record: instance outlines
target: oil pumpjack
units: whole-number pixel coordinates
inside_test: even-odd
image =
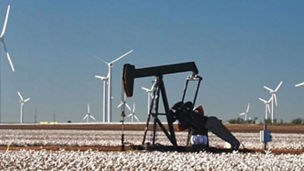
[[[194,62],[185,62],[187,63],[182,63],[158,66],[143,68],[135,68],[135,66],[130,64],[125,64],[123,68],[123,76],[122,78],[124,91],[127,97],[133,97],[134,81],[136,78],[149,77],[153,76],[156,77],[156,82],[153,86],[153,98],[150,105],[150,109],[146,123],[142,144],[145,146],[148,127],[152,118],[152,142],[151,146],[156,146],[156,137],[157,125],[159,126],[174,147],[178,146],[175,135],[175,131],[173,125],[174,121],[178,121],[178,125],[180,129],[184,130],[188,129],[188,137],[187,144],[188,146],[191,135],[203,135],[208,137],[208,131],[210,131],[225,141],[231,144],[231,149],[239,149],[240,143],[222,123],[220,120],[213,116],[209,117],[204,115],[203,108],[201,107],[194,109],[195,104],[202,79],[198,74],[198,70]],[[169,74],[180,73],[182,72],[192,72],[192,74],[187,77],[185,86],[181,101],[177,102],[171,109],[169,106],[166,91],[163,79],[163,76]],[[189,81],[196,81],[197,85],[193,101],[184,102],[188,87]],[[159,113],[159,105],[160,97],[162,97],[163,105],[165,113]],[[167,129],[159,118],[162,115],[166,116],[168,126]],[[206,148],[209,148],[209,143],[207,143]]]

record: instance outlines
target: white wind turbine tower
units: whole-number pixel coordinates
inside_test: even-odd
[[[280,82],[276,88],[274,90],[266,86],[263,87],[267,90],[268,90],[271,95],[271,100],[272,98],[271,103],[271,121],[273,124],[274,114],[274,103],[276,107],[277,106],[278,106],[276,94],[279,89],[281,86],[283,82],[281,80]]]
[[[246,110],[246,111],[239,114],[240,116],[244,115],[244,120],[247,121],[247,116],[249,112],[250,107],[250,103],[248,103]]]
[[[151,99],[153,95],[152,92],[153,94],[154,87],[156,83],[156,81],[155,81],[150,89],[143,87],[140,88],[145,91],[147,94],[147,113],[148,115],[150,111]]]
[[[108,102],[107,106],[108,114],[108,122],[111,122],[112,120],[112,83],[111,85],[112,81],[112,68],[113,64],[124,57],[133,52],[133,50],[131,50],[126,53],[122,55],[110,62],[107,62],[103,60],[98,57],[98,59],[99,59],[108,65],[108,72],[107,76],[108,80],[108,98],[107,102]]]
[[[152,98],[153,87],[150,89],[143,87],[140,88],[145,91],[147,94],[147,114],[149,114],[150,110],[151,96]]]
[[[297,87],[304,86],[304,82],[300,83],[299,83],[294,86]]]
[[[100,79],[103,81],[103,98],[102,96],[103,111],[102,116],[103,120],[101,121],[106,122],[106,86],[108,83],[108,77],[101,76],[97,75],[95,75],[95,78]]]
[[[24,121],[24,104],[30,100],[30,98],[28,98],[24,99],[20,92],[18,90],[17,93],[20,99],[19,101],[20,103],[20,123],[23,123]]]
[[[265,105],[265,118],[267,121],[268,117],[268,111],[270,113],[271,112],[270,105],[271,100],[272,102],[272,98],[271,96],[267,102],[265,99],[259,98],[259,100],[263,102]]]
[[[128,117],[126,118],[131,117],[131,122],[134,122],[134,117],[139,123],[139,120],[137,116],[135,114],[135,103],[133,103],[133,107],[131,113],[125,117]]]
[[[95,117],[90,114],[90,106],[91,105],[87,104],[87,113],[83,118],[84,121],[86,118],[87,124],[89,122],[89,118],[94,119],[92,120],[96,120]]]
[[[10,10],[10,5],[8,5],[6,14],[2,30],[0,37],[0,43],[2,46],[4,50],[4,51],[6,54],[8,61],[13,72],[15,72],[14,66],[11,59],[5,43],[4,41],[4,37],[6,29],[8,18]],[[1,93],[0,96],[0,123],[1,121],[1,108],[2,110],[1,103]],[[1,86],[0,88],[0,94],[1,92]]]

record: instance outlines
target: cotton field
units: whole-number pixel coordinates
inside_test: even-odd
[[[2,129],[0,132],[0,145],[4,146],[9,144],[18,146],[39,145],[57,145],[80,146],[94,146],[98,145],[107,146],[116,146],[121,145],[121,131],[87,130],[8,130]],[[304,149],[304,134],[281,134],[273,133],[272,136],[273,141],[268,144],[269,149],[277,148],[298,149]],[[259,140],[259,133],[234,133],[235,137],[242,143],[241,148],[262,148],[263,144]],[[143,131],[125,131],[125,141],[131,144],[139,145],[142,143]],[[221,139],[212,134],[209,134],[209,142],[211,146],[216,147],[222,147],[226,144]],[[178,145],[186,145],[187,136],[187,132],[177,132],[176,134]],[[165,145],[170,145],[170,143],[162,132],[158,132],[156,142]],[[150,134],[146,134],[148,138]],[[146,139],[149,141],[150,139]]]
[[[255,153],[251,154],[247,153],[236,153],[238,152],[216,154],[204,152],[194,153],[162,152],[137,152],[133,151],[127,152],[104,152],[88,150],[83,152],[77,151],[66,151],[62,150],[58,151],[52,151],[42,150],[38,151],[30,150],[23,150],[19,151],[11,151],[0,153],[0,169],[3,170],[81,170],[161,170],[303,170],[304,166],[304,154],[298,155],[287,154],[283,155],[276,155],[269,153],[264,154],[260,153]]]
[[[14,150],[9,149],[9,146],[39,146],[48,145],[71,146],[116,146],[121,145],[121,131],[71,130],[14,130],[2,129],[0,132],[0,146],[6,146],[6,150],[0,151],[0,170],[304,170],[304,153],[300,154],[275,154],[270,151],[250,153],[244,153],[235,151],[230,153],[190,152],[152,152],[140,151],[108,152],[93,150],[80,151],[58,150],[30,150],[28,149]],[[272,134],[273,140],[269,145],[269,149],[294,149],[303,151],[304,145],[304,134]],[[261,149],[263,144],[259,142],[259,133],[233,133],[241,143],[241,148],[256,148]],[[142,141],[143,131],[125,131],[125,141],[129,144],[140,145]],[[214,147],[223,147],[226,143],[213,134],[209,134],[210,145]],[[186,145],[187,132],[177,132],[176,135],[179,145]],[[157,143],[165,145],[171,145],[165,136],[160,131],[157,135]]]

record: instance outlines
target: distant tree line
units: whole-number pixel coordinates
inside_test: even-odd
[[[284,120],[282,119],[278,119],[280,120],[274,119],[272,124],[271,119],[267,119],[266,122],[268,124],[280,125],[284,124],[289,125],[301,125],[303,124],[304,126],[304,119],[300,118],[296,118],[289,122],[284,122]],[[257,124],[257,119],[259,118],[255,117],[254,119],[246,120],[246,122],[243,118],[237,117],[239,118],[235,118],[228,120],[228,123],[233,124]],[[263,121],[258,124],[262,124],[265,122]]]
[[[297,118],[293,120],[292,119],[291,123],[297,125],[304,124],[304,119],[300,118]]]
[[[249,119],[245,121],[243,118],[238,117],[238,118],[228,120],[229,123],[234,124],[256,124],[256,122],[258,118],[256,117],[253,119]]]

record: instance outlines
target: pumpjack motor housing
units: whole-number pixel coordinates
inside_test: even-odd
[[[205,147],[209,147],[208,135],[208,131],[212,131],[211,132],[225,141],[231,144],[231,148],[234,149],[238,149],[240,145],[239,141],[235,138],[229,130],[222,124],[221,120],[220,120],[213,116],[205,116],[203,111],[196,109],[194,110],[190,107],[193,106],[191,102],[185,102],[187,103],[179,102],[172,107],[170,114],[175,119],[173,120],[178,120],[178,125],[180,130],[188,129],[192,129],[192,134],[191,141],[196,137],[201,137],[201,141],[202,139],[203,141],[205,137],[205,142],[200,143],[198,140],[198,144],[201,144],[207,146]],[[195,140],[194,142],[193,140],[194,145],[196,144]]]

